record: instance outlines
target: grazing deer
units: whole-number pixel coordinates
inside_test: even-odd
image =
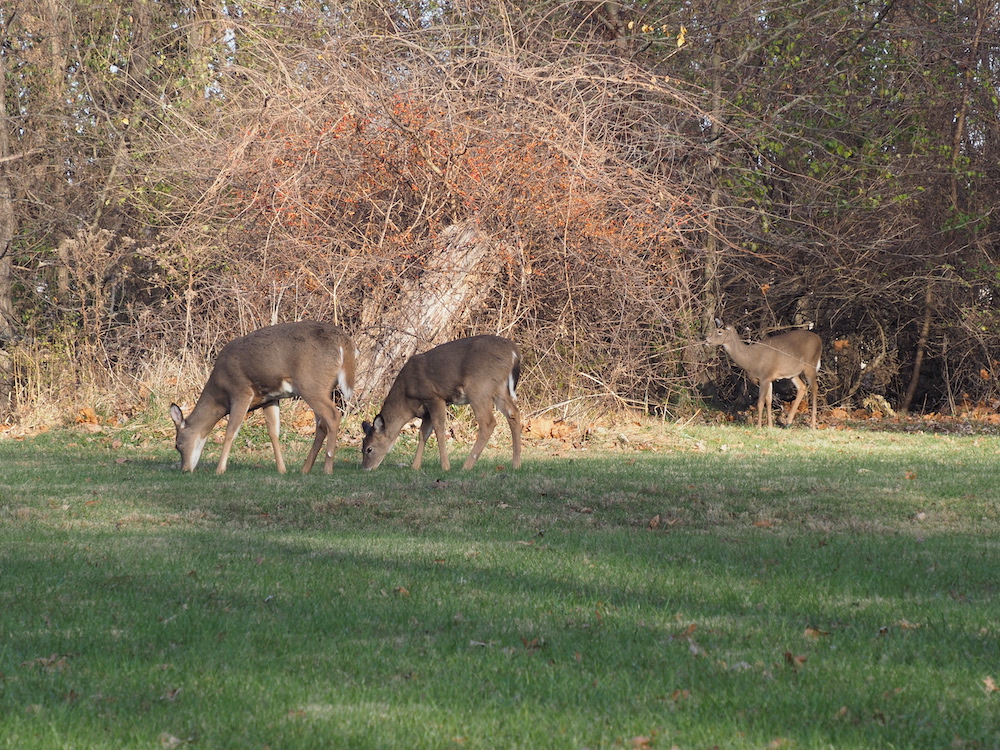
[[[477,440],[462,469],[469,470],[474,466],[495,428],[494,406],[507,417],[512,437],[514,470],[520,467],[521,425],[515,390],[520,376],[521,355],[516,344],[502,337],[483,335],[453,341],[412,357],[404,364],[389,391],[381,410],[372,423],[363,422],[362,466],[366,471],[377,468],[396,440],[403,426],[413,418],[420,417],[419,440],[412,468],[419,470],[426,443],[432,429],[436,434],[442,470],[450,470],[446,442],[446,407],[450,404],[470,404],[478,424]]]
[[[814,333],[803,330],[797,330],[771,337],[759,343],[745,345],[731,326],[725,328],[720,320],[716,320],[717,330],[706,338],[705,345],[721,345],[735,362],[760,384],[757,406],[757,427],[762,427],[762,412],[766,405],[769,427],[773,427],[772,398],[774,380],[790,378],[796,390],[796,397],[789,411],[785,424],[790,425],[806,392],[800,375],[804,375],[812,390],[812,407],[811,428],[816,429],[817,399],[817,374],[819,370],[822,346],[821,338]]]
[[[176,404],[170,406],[170,415],[176,426],[176,447],[180,454],[183,471],[194,472],[208,437],[216,424],[228,414],[229,420],[216,474],[224,474],[232,444],[247,412],[262,408],[279,473],[286,471],[279,440],[280,423],[279,400],[291,397],[301,397],[313,410],[316,422],[315,440],[301,472],[309,473],[325,440],[329,436],[324,468],[325,473],[331,473],[341,415],[333,399],[334,388],[338,386],[345,400],[349,400],[354,386],[356,349],[352,341],[340,326],[321,322],[301,321],[270,326],[231,341],[221,350],[203,391],[190,415],[186,419]]]

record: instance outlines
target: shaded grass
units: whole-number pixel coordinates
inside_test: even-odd
[[[520,472],[505,470],[506,446],[484,456],[474,472],[416,472],[390,465],[370,474],[356,469],[357,449],[343,449],[334,477],[275,474],[264,437],[251,435],[222,478],[211,473],[216,455],[194,476],[181,476],[168,443],[59,432],[24,443],[0,442],[0,747],[135,747],[139,746],[487,748],[710,747],[997,747],[999,694],[988,690],[987,678],[1000,679],[997,624],[998,513],[993,478],[1000,444],[993,438],[694,428],[651,426],[601,446],[532,445]],[[290,465],[300,464],[309,444],[301,439],[290,449]]]

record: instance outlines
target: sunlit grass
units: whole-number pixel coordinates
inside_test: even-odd
[[[597,444],[534,443],[526,452],[524,470],[510,473],[505,438],[469,473],[399,468],[413,454],[405,441],[378,472],[359,471],[356,446],[342,449],[334,476],[276,475],[265,437],[251,431],[222,478],[212,472],[218,448],[195,475],[181,475],[168,438],[146,441],[58,432],[25,442],[0,441],[0,747],[397,747],[401,748],[822,747],[997,747],[1000,667],[997,639],[1000,532],[994,477],[1000,442],[993,438],[795,430],[783,431],[650,425]],[[303,437],[289,447],[290,469],[303,459],[309,442]]]

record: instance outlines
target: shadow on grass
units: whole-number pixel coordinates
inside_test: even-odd
[[[46,747],[55,733],[68,745],[122,747],[155,742],[162,733],[209,747],[287,746],[296,747],[609,747],[647,736],[652,747],[890,746],[996,745],[995,698],[983,685],[996,658],[997,534],[970,535],[976,511],[963,511],[961,533],[940,525],[921,535],[905,524],[892,533],[860,533],[843,516],[857,514],[869,495],[893,489],[888,502],[871,504],[880,530],[912,515],[930,496],[907,479],[833,470],[815,493],[816,464],[840,459],[744,456],[735,471],[729,457],[676,455],[621,461],[532,462],[516,476],[493,468],[444,478],[391,469],[374,476],[339,463],[334,477],[278,475],[270,468],[232,467],[226,475],[180,476],[170,461],[139,456],[130,461],[38,449],[2,475],[0,612],[5,641],[0,657],[3,746]],[[922,476],[953,469],[948,460],[921,465]],[[873,473],[890,460],[879,456],[863,466]]]
[[[553,533],[529,548],[508,539],[429,534],[416,541],[394,532],[377,537],[325,532],[298,540],[261,531],[149,530],[55,535],[3,553],[6,647],[0,668],[6,676],[3,704],[18,716],[38,705],[57,724],[87,715],[98,726],[121,725],[141,735],[153,717],[175,716],[212,747],[269,737],[245,733],[238,717],[266,702],[271,723],[300,711],[333,734],[356,731],[309,712],[322,705],[430,706],[441,724],[468,722],[469,731],[481,732],[512,711],[541,726],[570,724],[581,741],[603,723],[600,736],[661,731],[682,742],[784,737],[808,747],[817,742],[875,747],[959,736],[983,742],[995,741],[987,702],[976,705],[984,675],[980,666],[995,660],[995,635],[989,634],[996,593],[995,580],[967,569],[954,557],[967,541],[936,538],[911,555],[895,540],[792,540],[761,537],[730,542],[684,533],[661,536],[618,530],[601,536]],[[403,740],[411,729],[388,718],[383,741]],[[523,735],[508,726],[505,747]],[[986,542],[973,551],[995,553]]]

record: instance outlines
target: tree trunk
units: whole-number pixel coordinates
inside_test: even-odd
[[[721,43],[721,29],[717,27],[711,56],[712,76],[711,107],[711,123],[709,133],[708,177],[710,188],[705,245],[704,280],[705,285],[703,322],[705,335],[714,329],[714,322],[718,315],[720,290],[718,275],[720,263],[720,251],[717,220],[721,201],[720,171],[721,167],[720,146],[722,111],[722,64],[719,50]]]
[[[7,73],[4,54],[0,54],[0,421],[4,420],[12,408],[13,378],[12,359],[6,347],[14,335],[14,322],[12,261],[13,245],[17,221],[14,208],[13,186],[9,171],[15,158],[11,153],[10,137],[6,106]],[[0,35],[0,46],[5,46],[7,31],[5,26]]]
[[[928,281],[925,293],[925,304],[924,319],[922,324],[910,381],[900,407],[902,413],[908,412],[917,388],[920,376],[931,325],[934,295],[934,285],[932,281]]]

